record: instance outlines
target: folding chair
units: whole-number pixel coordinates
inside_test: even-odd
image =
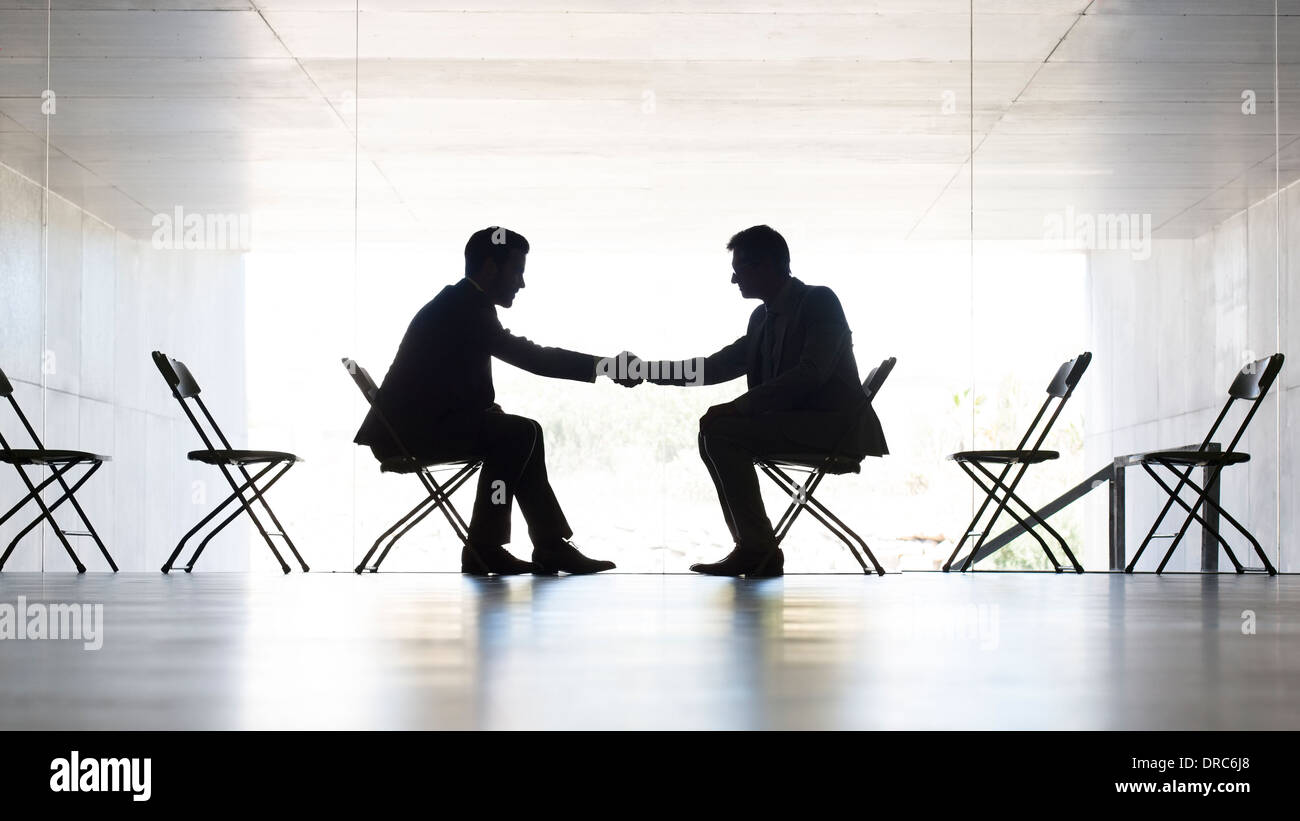
[[[291,571],[270,537],[282,537],[304,572],[310,570],[264,497],[265,493],[280,480],[300,458],[288,452],[243,450],[233,449],[200,396],[200,388],[185,364],[154,350],[152,359],[206,448],[188,452],[188,459],[218,467],[233,492],[184,535],[162,568],[163,573],[169,573],[187,542],[233,502],[238,501],[238,507],[205,536],[184,568],[185,573],[190,572],[210,541],[242,513],[247,513],[286,575]],[[245,493],[251,491],[251,500],[260,503],[276,529],[269,533],[258,517]],[[187,403],[187,398],[199,409],[221,448],[214,448],[213,440]],[[265,465],[250,475],[249,465]],[[258,483],[269,474],[271,478],[263,485]],[[237,481],[235,471],[243,478],[242,482]]]
[[[367,371],[350,358],[342,358],[344,366],[398,449],[398,456],[382,461],[380,465],[381,472],[416,475],[426,490],[427,496],[383,533],[374,543],[354,571],[358,574],[368,571],[375,573],[397,542],[435,509],[441,510],[462,544],[468,544],[468,526],[453,505],[450,497],[482,468],[482,460],[435,461],[418,459],[412,456],[376,403],[379,389]],[[447,468],[455,471],[450,478],[441,483],[433,476],[433,468]],[[367,567],[371,559],[387,539],[387,543],[372,567]]]
[[[979,537],[960,568],[963,573],[969,569],[999,517],[1004,511],[1037,541],[1058,574],[1063,569],[1043,538],[1033,529],[1035,525],[1041,526],[1057,541],[1077,573],[1085,572],[1065,541],[1036,511],[1014,493],[1029,466],[1060,458],[1058,452],[1040,449],[1043,443],[1091,361],[1092,353],[1085,352],[1077,357],[1062,364],[1047,388],[1047,397],[1017,446],[1012,450],[965,451],[949,455],[948,459],[957,463],[986,496],[941,570],[948,572],[963,546],[971,537]],[[988,506],[996,499],[997,505],[984,530],[976,529]],[[1026,446],[1055,401],[1055,407],[1042,426],[1030,447]],[[986,465],[1003,465],[1001,471],[995,475]],[[1017,513],[1012,501],[1021,508],[1033,524]],[[1007,478],[1014,469],[1015,475],[1008,485]]]
[[[1168,450],[1142,454],[1139,458],[1141,465],[1155,480],[1169,498],[1125,570],[1131,574],[1144,550],[1154,538],[1174,538],[1156,571],[1157,575],[1163,571],[1194,519],[1220,543],[1239,575],[1246,571],[1216,527],[1198,513],[1203,503],[1247,538],[1270,576],[1278,573],[1253,535],[1210,497],[1224,467],[1249,462],[1250,455],[1235,449],[1282,368],[1284,356],[1278,353],[1248,364],[1237,374],[1228,391],[1228,400],[1197,450]],[[1248,401],[1249,408],[1227,447],[1220,450],[1212,449],[1212,440],[1234,403],[1239,400]],[[1156,531],[1176,501],[1188,513],[1187,517],[1176,534],[1157,535]],[[1163,467],[1179,478],[1173,489],[1155,470],[1155,466]],[[1195,504],[1189,506],[1180,495],[1185,486],[1198,495]],[[1197,467],[1203,469],[1204,485],[1199,487],[1190,477]]]
[[[0,560],[1,571],[21,539],[44,521],[48,522],[80,574],[87,570],[69,543],[67,536],[89,537],[96,543],[114,573],[119,569],[74,494],[111,457],[82,451],[46,449],[13,395],[13,386],[0,370],[0,395],[8,400],[19,420],[36,447],[32,449],[14,449],[0,433],[0,462],[13,464],[29,493],[0,517],[0,526],[12,518],[30,501],[35,501],[41,513],[22,529],[11,541]],[[64,531],[55,520],[52,513],[66,501],[70,502],[86,529],[82,531]],[[51,475],[38,484],[34,484],[23,468],[37,466],[51,469]],[[48,506],[40,494],[53,483],[57,483],[63,493]],[[77,466],[88,466],[87,471],[70,487],[65,476]]]
[[[859,553],[858,548],[869,558],[876,573],[882,576],[886,573],[865,541],[819,501],[814,498],[813,494],[826,476],[859,473],[862,459],[842,452],[843,444],[852,430],[846,432],[829,454],[786,454],[755,460],[756,465],[791,497],[791,502],[774,529],[777,545],[783,541],[797,518],[805,509],[831,533],[844,543],[867,575],[872,572]],[[863,384],[865,395],[862,408],[876,396],[896,363],[896,358],[890,357],[871,370]],[[802,483],[791,477],[788,473],[806,473]]]

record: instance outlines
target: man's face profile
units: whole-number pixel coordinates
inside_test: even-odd
[[[737,285],[743,298],[758,298],[762,290],[762,286],[765,281],[768,266],[750,257],[742,256],[739,251],[733,251],[732,266],[733,274],[731,279],[732,283]]]
[[[480,283],[488,295],[496,305],[507,308],[511,306],[518,291],[525,287],[524,274],[526,263],[526,254],[518,249],[511,249],[507,261],[499,267],[495,260],[489,258],[483,266],[484,281]]]

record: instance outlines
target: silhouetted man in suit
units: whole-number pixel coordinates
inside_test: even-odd
[[[699,449],[717,490],[724,517],[735,542],[734,550],[720,562],[692,565],[692,571],[713,575],[761,577],[782,575],[784,558],[763,505],[753,458],[789,454],[825,454],[835,450],[858,457],[888,453],[880,423],[863,390],[851,346],[851,333],[837,297],[828,287],[807,285],[790,275],[790,252],[782,235],[764,224],[737,233],[726,245],[733,252],[731,281],[738,286],[742,297],[762,300],[749,319],[745,335],[691,367],[686,363],[659,362],[650,381],[660,384],[718,384],[746,375],[749,390],[731,402],[711,407],[700,420]],[[689,381],[679,377],[684,373],[698,373],[699,378]]]
[[[535,573],[593,573],[614,568],[614,563],[586,558],[568,539],[573,535],[548,480],[541,426],[532,419],[505,413],[495,403],[491,361],[493,357],[541,376],[594,383],[600,361],[596,356],[536,344],[501,327],[495,307],[509,308],[523,287],[528,242],[522,235],[497,226],[473,233],[465,248],[465,278],[445,288],[416,314],[381,385],[376,403],[414,458],[443,461],[479,459],[484,460],[469,529],[469,543],[462,553],[462,572],[476,575]],[[370,447],[381,461],[397,456],[399,451],[372,409],[354,440]],[[511,502],[516,498],[525,518],[533,545],[532,562],[520,561],[503,547],[510,542]]]

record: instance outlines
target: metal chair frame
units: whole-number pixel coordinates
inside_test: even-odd
[[[34,449],[15,449],[0,433],[0,461],[14,465],[28,493],[0,517],[0,526],[10,520],[30,502],[35,502],[41,512],[17,533],[0,558],[0,571],[4,567],[20,540],[43,522],[49,523],[60,543],[75,565],[78,573],[84,573],[86,568],[68,541],[68,536],[92,538],[113,572],[118,572],[118,567],[86,513],[74,495],[111,457],[83,451],[47,449],[14,397],[13,386],[0,370],[0,393],[9,403],[29,437],[35,445]],[[85,527],[84,531],[63,530],[52,514],[65,502],[69,502]],[[27,467],[49,468],[52,474],[37,484],[26,472]],[[53,503],[47,503],[42,496],[44,490],[56,482],[62,492]],[[69,486],[67,476],[73,469],[84,466],[89,469]]]
[[[440,510],[463,545],[468,545],[468,526],[451,501],[451,496],[480,470],[483,460],[432,461],[418,459],[411,454],[377,403],[379,388],[366,370],[353,360],[345,357],[341,362],[398,449],[399,456],[380,462],[381,472],[416,475],[426,492],[426,496],[379,536],[354,570],[358,574],[366,572],[376,573],[397,542],[435,510]],[[440,467],[454,470],[453,476],[440,483],[432,472]],[[382,544],[384,548],[372,565],[371,560]]]
[[[843,444],[850,432],[850,428],[831,451],[824,455],[810,455],[806,458],[778,457],[755,459],[755,464],[790,497],[791,502],[773,530],[778,547],[785,538],[798,517],[804,510],[846,545],[867,576],[873,571],[883,577],[885,571],[874,555],[866,541],[817,499],[813,495],[826,476],[860,472],[861,457],[842,454]],[[876,396],[896,364],[896,358],[890,357],[869,373],[863,385],[866,396],[862,408]],[[789,473],[801,473],[805,476],[799,481]],[[871,561],[871,567],[864,561],[862,553]]]
[[[1085,352],[1060,366],[1047,389],[1047,397],[1014,450],[962,451],[946,457],[957,464],[985,494],[985,498],[961,536],[941,570],[948,572],[965,544],[973,537],[978,537],[961,566],[961,573],[970,569],[1001,514],[1005,511],[1026,532],[1036,540],[1058,574],[1064,569],[1035,527],[1045,529],[1059,545],[1077,574],[1085,572],[1063,537],[1031,506],[1015,493],[1029,466],[1059,458],[1059,453],[1042,449],[1042,445],[1091,361],[1092,353]],[[987,526],[980,530],[979,521],[996,498],[997,504]],[[990,464],[1004,466],[998,474],[987,468]],[[1020,507],[1023,514],[1017,512],[1011,502]],[[1007,481],[1014,470],[1015,476]]]
[[[272,536],[282,537],[304,573],[310,570],[264,496],[301,459],[293,453],[234,449],[200,396],[201,389],[189,370],[183,363],[155,350],[152,357],[169,388],[206,447],[188,453],[188,459],[218,467],[232,492],[183,536],[162,567],[164,575],[170,572],[187,542],[206,526],[233,502],[238,502],[237,508],[218,523],[201,541],[183,570],[189,574],[211,540],[241,514],[247,514],[285,574],[292,572],[272,540]],[[276,529],[269,532],[253,508],[253,502],[259,503]],[[210,435],[192,409],[191,404],[199,410],[211,431]],[[265,465],[253,475],[249,470],[249,465]],[[270,479],[264,484],[259,483],[269,475]],[[222,447],[214,447],[214,438]]]
[[[1281,370],[1285,357],[1278,353],[1246,365],[1237,375],[1229,388],[1228,399],[1198,448],[1194,450],[1171,450],[1146,453],[1138,456],[1141,465],[1169,498],[1124,571],[1132,574],[1144,550],[1155,538],[1168,538],[1171,534],[1157,535],[1158,528],[1176,502],[1187,514],[1155,572],[1161,574],[1194,520],[1219,542],[1238,574],[1247,572],[1217,527],[1200,514],[1202,504],[1214,515],[1229,523],[1248,540],[1270,576],[1278,573],[1256,538],[1218,503],[1216,482],[1225,467],[1249,462],[1250,454],[1235,450]],[[1236,401],[1248,401],[1249,407],[1228,445],[1220,450],[1213,439]],[[1162,467],[1178,478],[1177,486],[1171,488],[1155,467]],[[1180,496],[1185,486],[1197,495],[1195,504],[1190,505]],[[1201,485],[1190,477],[1198,466],[1205,476]]]

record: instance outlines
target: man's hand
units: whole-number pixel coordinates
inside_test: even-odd
[[[728,417],[736,417],[744,415],[734,401],[713,406],[709,408],[700,420],[701,429],[709,422],[719,418]]]
[[[610,366],[608,374],[615,383],[626,388],[634,387],[644,382],[644,364],[640,358],[628,351],[624,351],[610,360]]]

